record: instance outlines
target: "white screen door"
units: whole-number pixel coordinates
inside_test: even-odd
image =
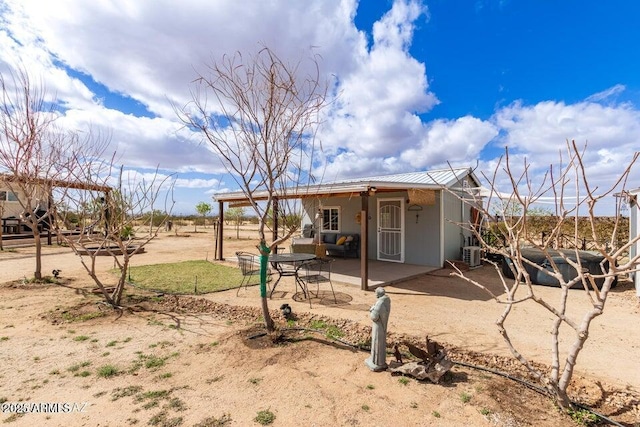
[[[378,199],[378,225],[377,229],[378,237],[378,259],[381,260],[395,262],[404,262],[404,199]]]

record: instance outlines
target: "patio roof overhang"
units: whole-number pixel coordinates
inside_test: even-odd
[[[16,177],[15,175],[7,174],[0,174],[0,181],[10,182],[31,182],[48,186],[53,187],[76,189],[92,191],[110,192],[112,188],[108,186],[80,182],[78,181],[69,181],[56,179],[38,178],[26,178]]]
[[[403,191],[409,189],[440,190],[442,186],[436,185],[409,185],[401,183],[394,184],[372,181],[355,185],[339,185],[335,186],[327,185],[317,185],[294,188],[290,188],[283,191],[276,192],[273,196],[279,199],[300,199],[317,198],[340,197],[359,197],[364,193],[371,195],[378,193]],[[214,200],[219,202],[238,203],[247,202],[248,196],[243,192],[218,193],[213,196]],[[256,201],[262,201],[269,199],[269,193],[266,191],[257,191],[253,193],[251,198]]]

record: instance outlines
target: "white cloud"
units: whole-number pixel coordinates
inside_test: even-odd
[[[590,102],[596,102],[603,101],[608,99],[613,98],[620,94],[626,90],[625,86],[621,84],[617,84],[612,87],[600,92],[591,95],[584,100]]]
[[[430,86],[425,65],[410,54],[416,23],[429,19],[427,7],[419,0],[395,0],[390,10],[373,26],[371,42],[353,25],[358,0],[327,0],[251,2],[198,0],[138,2],[115,0],[110,2],[17,0],[2,0],[4,5],[0,23],[0,71],[5,71],[7,64],[21,63],[37,77],[45,77],[48,89],[58,97],[65,109],[61,122],[73,129],[85,129],[89,125],[110,137],[127,167],[152,169],[159,165],[162,170],[211,174],[195,179],[181,176],[175,183],[186,190],[216,187],[226,179],[233,188],[233,180],[221,175],[227,173],[209,147],[179,123],[169,101],[181,106],[190,99],[189,86],[199,71],[224,53],[253,52],[262,44],[273,47],[282,58],[296,60],[311,49],[321,57],[322,73],[336,83],[337,99],[327,108],[325,125],[319,133],[324,149],[319,155],[329,163],[322,176],[326,180],[445,166],[447,161],[459,165],[474,165],[482,156],[481,169],[489,173],[495,161],[485,157],[497,147],[510,146],[513,160],[520,162],[526,157],[538,172],[557,160],[567,138],[588,144],[587,168],[601,183],[609,182],[637,149],[636,135],[640,135],[640,114],[635,106],[624,104],[599,104],[612,101],[626,89],[620,83],[573,105],[551,100],[532,105],[515,102],[496,111],[487,122],[471,116],[427,120],[420,114],[429,112],[440,102]],[[63,65],[90,76],[113,92],[142,104],[157,117],[137,117],[106,106],[99,90],[68,74]]]
[[[175,188],[203,188],[212,189],[213,191],[217,191],[216,187],[220,185],[220,181],[214,178],[214,179],[182,178],[178,178],[175,182]],[[208,189],[205,193],[209,193]]]
[[[479,158],[480,153],[484,146],[498,134],[497,128],[489,122],[485,122],[473,117],[467,116],[452,121],[442,120],[433,121],[426,128],[421,140],[417,146],[405,150],[400,158],[413,167],[418,169],[433,165],[449,162],[457,163]]]
[[[547,101],[531,106],[515,103],[498,111],[495,116],[495,123],[505,135],[499,142],[509,147],[513,152],[526,153],[536,168],[544,168],[558,160],[559,153],[565,151],[566,141],[575,140],[578,145],[587,147],[584,159],[596,178],[610,177],[613,172],[629,162],[634,152],[638,150],[637,137],[640,132],[640,112],[627,105],[608,106],[587,102],[568,105],[561,102]],[[611,161],[611,153],[615,153],[616,161]]]

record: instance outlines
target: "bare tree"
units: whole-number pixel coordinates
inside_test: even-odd
[[[288,202],[287,191],[309,183],[312,157],[308,157],[314,150],[315,133],[319,123],[319,114],[326,101],[327,86],[321,83],[317,58],[310,59],[306,70],[302,61],[292,64],[284,62],[270,49],[266,47],[246,59],[240,52],[232,56],[225,55],[220,62],[214,61],[196,81],[191,102],[176,112],[185,124],[200,131],[244,193],[258,218],[259,246],[261,265],[260,289],[263,315],[268,332],[275,329],[268,310],[266,286],[268,256],[276,246],[289,238],[296,228],[291,230],[267,244],[266,226],[270,209],[279,212],[296,209],[293,203]],[[213,111],[208,104],[210,99],[214,102]]]
[[[74,167],[75,153],[82,148],[77,146],[76,141],[54,126],[56,115],[42,83],[33,85],[25,68],[8,76],[0,75],[0,180],[16,195],[22,210],[20,216],[23,224],[32,231],[36,249],[34,278],[38,280],[42,279],[41,250],[41,229],[52,227],[52,220],[50,213],[50,197],[55,186],[68,177],[69,173]]]
[[[547,171],[542,182],[534,186],[530,171],[531,165],[525,160],[523,171],[516,174],[507,150],[491,177],[486,177],[491,185],[490,196],[481,203],[477,198],[470,202],[494,225],[492,231],[499,234],[504,246],[496,246],[479,227],[471,223],[462,225],[476,235],[486,254],[493,254],[505,260],[502,266],[488,257],[484,260],[494,265],[505,293],[497,295],[484,285],[469,277],[454,265],[455,275],[484,290],[498,303],[504,305],[504,310],[496,322],[499,331],[513,356],[524,365],[533,376],[539,380],[562,409],[571,409],[571,403],[567,391],[580,353],[588,337],[592,321],[603,312],[611,287],[615,285],[617,278],[636,270],[640,255],[629,258],[629,249],[639,237],[616,247],[621,220],[622,197],[615,197],[615,224],[607,242],[599,240],[596,219],[596,205],[615,195],[624,194],[629,174],[640,153],[635,153],[630,163],[611,187],[604,190],[594,186],[588,176],[584,158],[586,146],[581,150],[574,141],[567,141],[567,162],[557,170],[552,166]],[[540,369],[516,347],[508,330],[507,320],[514,307],[526,303],[534,303],[545,309],[553,318],[551,325],[552,342],[550,352],[552,363],[549,372]],[[552,245],[565,223],[575,224],[575,248],[581,248],[577,227],[579,214],[586,210],[593,240],[597,242],[597,251],[603,259],[597,272],[590,271],[585,267],[578,251],[554,250]],[[543,242],[529,230],[531,206],[549,197],[555,204],[555,222],[550,237]],[[558,292],[553,301],[546,300],[537,292],[532,278],[533,274],[544,274],[558,282]],[[570,301],[579,295],[569,295],[573,286],[581,287],[571,292],[581,292],[592,305],[581,317],[570,315],[567,309]],[[518,206],[521,214],[494,216],[489,211],[498,196],[498,206]],[[522,255],[526,247],[537,248],[544,256],[544,262],[538,264]],[[508,198],[498,192],[498,182],[502,178],[509,182],[510,189]],[[569,275],[561,264],[569,265]],[[540,318],[531,320],[539,323]]]
[[[161,212],[169,212],[173,202],[169,200],[173,184],[169,182],[170,177],[162,177],[156,172],[150,181],[142,179],[135,175],[123,175],[122,167],[117,174],[117,184],[109,185],[114,178],[112,162],[94,162],[79,163],[84,167],[76,169],[76,175],[84,184],[79,188],[65,188],[59,191],[55,207],[65,207],[56,213],[61,222],[65,222],[64,214],[72,214],[79,217],[79,235],[58,230],[60,238],[64,240],[80,258],[82,264],[109,305],[116,307],[121,305],[130,262],[133,256],[143,251],[145,246],[156,237],[170,214],[166,213],[159,219],[148,211],[154,212],[154,206],[163,202],[166,209]],[[115,285],[110,284],[111,276],[99,277],[96,264],[100,256],[108,256],[112,258],[119,271]],[[167,191],[164,201],[158,199],[162,191]]]

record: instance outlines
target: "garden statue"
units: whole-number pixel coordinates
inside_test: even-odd
[[[386,296],[384,288],[380,287],[376,289],[377,302],[370,308],[370,317],[373,322],[372,330],[371,351],[371,355],[364,363],[373,371],[382,371],[387,368],[386,359],[386,339],[387,327],[390,311],[390,298]]]

